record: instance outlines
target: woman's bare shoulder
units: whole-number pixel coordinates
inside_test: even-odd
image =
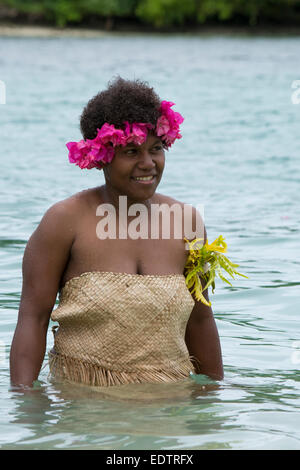
[[[47,209],[46,213],[56,215],[54,214],[65,216],[69,215],[70,216],[75,215],[86,207],[86,205],[89,205],[96,196],[96,188],[90,188],[82,190],[54,203]]]
[[[189,206],[191,208],[191,212],[195,215],[197,210],[199,209],[189,203],[176,199],[173,197],[166,195],[158,193],[154,194],[157,198],[156,203],[160,203],[161,204],[165,203],[171,206],[176,204],[181,206],[183,209],[187,206]]]
[[[74,241],[76,234],[82,223],[83,216],[88,213],[87,209],[93,197],[94,192],[93,189],[87,189],[73,194],[50,205],[41,218],[31,238],[35,239],[39,238],[44,240],[53,241],[57,244],[62,241],[65,247],[70,242]]]
[[[156,193],[157,199],[154,203],[163,204],[167,204],[170,208],[179,206],[181,209],[182,220],[184,225],[184,233],[186,238],[190,240],[197,238],[201,238],[205,240],[207,236],[206,231],[204,220],[202,213],[202,206],[197,206],[187,203],[166,195]]]
[[[163,194],[159,193],[155,193],[154,203],[163,204],[165,204],[164,203],[169,205],[178,204],[182,206],[187,203],[185,203],[174,198],[170,196]]]

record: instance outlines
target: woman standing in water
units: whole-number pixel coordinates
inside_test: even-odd
[[[79,192],[49,208],[27,243],[23,261],[23,285],[18,320],[11,350],[11,381],[13,385],[31,386],[38,377],[45,354],[47,332],[50,318],[59,323],[54,338],[54,347],[48,355],[51,375],[60,379],[97,386],[108,386],[130,383],[155,382],[171,382],[188,379],[190,372],[205,374],[216,380],[224,378],[219,338],[211,307],[194,297],[186,285],[185,268],[189,253],[184,238],[190,240],[196,236],[185,232],[180,238],[174,234],[182,225],[182,219],[170,218],[170,237],[162,236],[163,226],[154,222],[152,208],[163,207],[162,217],[174,204],[183,210],[184,204],[156,191],[163,174],[165,162],[165,151],[181,136],[179,127],[183,119],[180,114],[172,110],[173,103],[161,100],[150,86],[138,80],[131,81],[117,78],[108,88],[91,99],[83,111],[80,123],[84,140],[68,143],[69,160],[83,169],[97,168],[103,170],[105,179],[104,185]],[[201,222],[196,238],[206,238],[206,231],[199,213],[193,208],[192,223]],[[136,207],[144,215],[139,221],[141,237],[137,236]],[[60,305],[53,310],[58,292]],[[123,208],[124,197],[127,210],[125,216]],[[109,229],[103,234],[104,223]],[[110,207],[110,215],[105,217]]]

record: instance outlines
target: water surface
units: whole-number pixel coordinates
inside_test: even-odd
[[[99,38],[0,38],[0,79],[6,83],[7,103],[0,106],[0,153],[1,157],[0,220],[0,343],[1,347],[0,408],[0,444],[2,449],[300,449],[299,376],[300,352],[299,316],[299,231],[300,141],[299,136],[300,106],[292,103],[292,82],[300,78],[299,53],[300,37],[261,37],[137,35],[110,35]],[[40,376],[40,388],[32,395],[24,396],[10,390],[8,360],[10,346],[16,322],[22,284],[21,263],[26,242],[45,212],[53,203],[83,189],[104,183],[103,175],[96,171],[82,171],[68,163],[65,145],[67,141],[80,139],[79,116],[88,99],[106,86],[107,81],[117,74],[130,78],[138,77],[149,81],[163,99],[173,101],[186,119],[182,127],[183,138],[167,154],[165,171],[159,191],[191,204],[203,204],[208,238],[212,241],[220,234],[224,235],[229,247],[229,257],[240,264],[240,269],[249,279],[238,278],[231,287],[218,282],[215,294],[211,298],[222,344],[225,378],[217,387],[205,390],[191,379],[184,383],[123,388],[116,396],[106,396],[84,387],[52,383],[47,378],[48,370],[46,361]],[[49,329],[47,350],[53,346],[52,334]]]

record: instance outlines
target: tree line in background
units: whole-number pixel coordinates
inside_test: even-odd
[[[147,24],[156,29],[180,26],[191,26],[199,24],[247,25],[251,26],[262,25],[300,25],[300,0],[0,0],[0,19],[18,20],[23,20],[30,23],[40,22],[61,27],[69,25],[95,24],[102,21],[107,29],[111,29],[115,21],[132,21],[142,24]]]

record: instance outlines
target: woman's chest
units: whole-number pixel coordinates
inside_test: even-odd
[[[70,263],[75,267],[83,271],[94,270],[122,272],[126,272],[136,274],[168,274],[175,273],[182,274],[185,265],[187,254],[185,247],[184,241],[179,239],[129,239],[110,238],[100,240],[89,233],[81,234],[75,240],[71,252]]]

